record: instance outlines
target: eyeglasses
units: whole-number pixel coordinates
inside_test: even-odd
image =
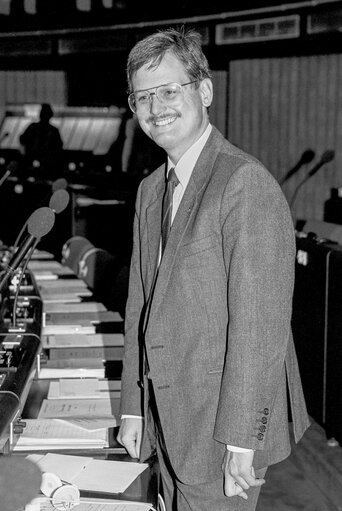
[[[134,113],[149,110],[151,103],[151,98],[154,94],[161,103],[171,107],[181,103],[183,99],[184,92],[183,91],[183,87],[197,82],[199,80],[195,80],[183,84],[173,83],[164,84],[154,88],[132,92],[128,97],[128,102],[131,109]],[[152,89],[155,92],[151,92]]]

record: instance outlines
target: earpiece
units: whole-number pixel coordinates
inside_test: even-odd
[[[55,474],[46,472],[42,474],[42,481],[40,489],[43,494],[51,500],[53,506],[56,510],[63,511],[71,509],[80,503],[80,493],[78,489],[75,485],[69,484],[63,484],[59,477]]]
[[[43,494],[48,497],[51,497],[55,490],[63,485],[59,477],[53,473],[45,472],[42,475],[42,480],[40,489]]]

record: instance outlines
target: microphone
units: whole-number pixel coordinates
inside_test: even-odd
[[[316,174],[321,167],[327,163],[328,163],[333,160],[335,156],[335,152],[332,150],[326,150],[322,155],[320,159],[308,173],[305,177],[298,185],[295,189],[295,190],[289,203],[290,207],[291,208],[293,204],[299,190],[302,185],[307,181],[314,175]]]
[[[68,183],[66,179],[64,178],[59,178],[52,183],[51,187],[53,192],[64,189],[64,190],[68,187]]]
[[[333,160],[335,156],[335,152],[332,150],[326,150],[322,155],[320,160],[319,161],[309,172],[307,176],[307,178],[309,178],[313,176],[324,164],[328,163]]]
[[[63,211],[67,206],[69,202],[70,198],[69,194],[65,189],[60,188],[55,191],[51,197],[49,203],[49,207],[53,212],[57,214]],[[22,228],[17,237],[13,246],[13,252],[15,251],[24,232],[30,219],[30,217],[24,224]]]
[[[284,178],[280,181],[280,185],[282,185],[294,174],[304,165],[311,162],[315,156],[315,152],[310,149],[305,150],[297,163],[293,168],[288,171]]]
[[[0,283],[0,291],[2,291],[9,278],[19,266],[31,248],[44,236],[52,229],[55,219],[55,215],[51,208],[47,207],[41,207],[31,214],[28,220],[27,225],[28,234],[17,250],[12,256],[5,270],[5,273]]]
[[[65,210],[68,205],[70,198],[70,196],[68,192],[64,189],[57,189],[53,194],[50,199],[49,204],[50,209],[56,214],[58,214]]]

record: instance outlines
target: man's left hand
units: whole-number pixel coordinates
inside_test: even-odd
[[[227,450],[225,454],[222,466],[224,477],[224,489],[225,495],[229,497],[234,496],[239,496],[246,500],[249,498],[246,492],[251,486],[260,486],[265,483],[265,479],[259,479],[255,477],[255,472],[253,466],[254,451],[248,452],[234,452]]]

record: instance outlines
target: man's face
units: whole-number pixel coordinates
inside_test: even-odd
[[[187,85],[183,89],[183,100],[179,105],[171,107],[162,103],[155,94],[151,96],[150,107],[142,111],[138,110],[137,114],[138,120],[144,132],[167,152],[173,162],[177,163],[180,158],[195,141],[201,136],[208,124],[207,108],[210,104],[212,99],[212,85],[210,79],[204,79],[200,83]],[[191,81],[182,64],[174,55],[167,52],[158,67],[149,69],[147,65],[139,69],[132,79],[133,91],[152,89],[158,86],[174,82],[183,84]]]

